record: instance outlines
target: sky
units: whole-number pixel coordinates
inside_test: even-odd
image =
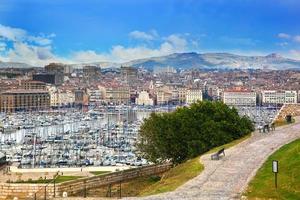
[[[300,59],[300,0],[295,0],[0,0],[0,61],[24,62],[36,66],[42,66],[50,62],[78,63],[85,62],[125,62],[130,60],[171,54],[183,52],[196,52],[200,53],[215,52],[225,52],[246,55],[266,55],[272,53],[278,53],[289,58]]]

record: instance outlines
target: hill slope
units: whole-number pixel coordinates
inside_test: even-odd
[[[191,68],[220,68],[222,69],[227,68],[231,69],[236,68],[240,68],[245,69],[249,68],[256,69],[300,69],[300,61],[296,60],[285,58],[277,54],[272,54],[265,56],[242,56],[233,54],[225,53],[207,53],[203,54],[193,53],[177,53],[166,56],[149,58],[145,59],[135,60],[124,64],[135,67],[142,66],[149,69],[153,69],[155,67],[160,67],[171,66],[177,68],[184,68],[182,69]]]

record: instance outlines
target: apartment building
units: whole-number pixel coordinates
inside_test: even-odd
[[[186,102],[187,104],[191,104],[197,102],[197,101],[201,101],[203,100],[203,96],[202,91],[201,89],[188,89],[186,92]]]
[[[37,110],[46,109],[50,107],[50,96],[48,92],[44,90],[31,90],[17,89],[15,90],[9,90],[1,93],[0,96],[0,108],[1,112],[11,112],[24,111]]]
[[[297,91],[291,91],[283,90],[279,91],[275,90],[265,90],[263,91],[262,92],[262,104],[278,104],[293,103],[297,103]]]
[[[228,105],[231,106],[256,106],[256,99],[257,97],[256,92],[248,90],[225,90],[223,94],[223,102]]]
[[[139,105],[148,105],[153,106],[154,104],[154,102],[152,98],[150,98],[150,94],[146,91],[141,91],[140,93],[139,91],[138,98],[136,98],[136,104]]]

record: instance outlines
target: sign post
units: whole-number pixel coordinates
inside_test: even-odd
[[[273,160],[272,165],[272,170],[275,176],[275,187],[277,190],[277,181],[278,167],[278,161],[277,160]]]

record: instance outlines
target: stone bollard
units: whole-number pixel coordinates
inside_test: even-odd
[[[67,198],[65,197],[69,197],[68,196],[67,192],[63,192],[62,197]]]

